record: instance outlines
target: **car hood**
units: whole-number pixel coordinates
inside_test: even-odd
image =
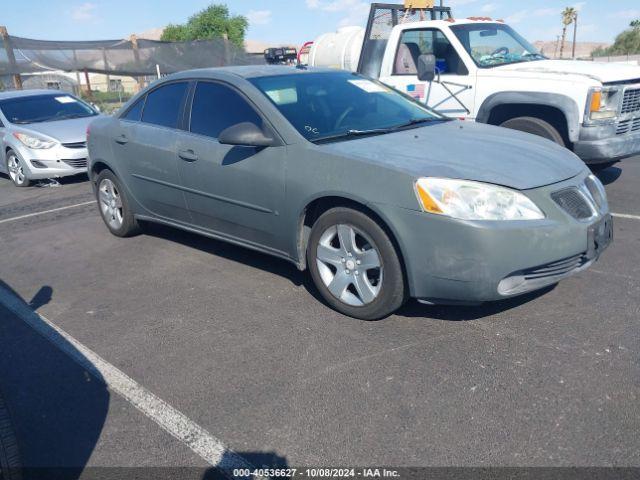
[[[513,71],[540,74],[569,75],[576,75],[596,80],[602,83],[613,83],[634,80],[640,81],[640,67],[633,65],[617,63],[611,63],[584,61],[558,60],[543,60],[539,61],[513,64],[497,67],[493,70]]]
[[[89,117],[74,119],[35,123],[24,125],[17,125],[20,131],[29,131],[42,134],[52,138],[62,143],[74,143],[86,141],[86,130],[90,123],[98,118],[98,115]]]
[[[421,128],[322,145],[320,147],[332,153],[374,163],[405,172],[417,178],[427,176],[470,180],[490,183],[523,190],[554,184],[573,177],[584,171],[586,167],[580,159],[569,151],[548,140],[521,132],[470,122],[450,121],[431,124]]]

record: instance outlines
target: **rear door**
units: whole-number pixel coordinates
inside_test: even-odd
[[[278,239],[281,226],[281,213],[284,199],[284,163],[287,147],[273,147],[263,148],[223,145],[218,142],[218,135],[228,127],[244,122],[251,122],[265,129],[265,121],[254,105],[237,89],[225,83],[210,81],[198,81],[192,96],[191,109],[187,116],[189,132],[183,133],[178,146],[179,170],[185,190],[188,207],[194,222],[197,226],[247,242],[281,251]]]
[[[154,215],[167,219],[183,222],[190,222],[184,194],[181,189],[177,163],[177,144],[189,87],[189,81],[182,81],[164,84],[149,92],[140,102],[136,104],[121,118],[113,140],[114,155],[122,160],[119,164],[124,166],[133,195],[144,208]]]

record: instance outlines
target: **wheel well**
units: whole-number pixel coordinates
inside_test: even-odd
[[[530,104],[505,104],[494,107],[491,112],[487,123],[498,126],[511,119],[519,117],[534,117],[546,121],[556,128],[563,138],[567,146],[571,145],[568,130],[568,122],[566,116],[563,111],[553,106]]]
[[[394,246],[398,255],[406,281],[407,272],[406,271],[403,253],[393,232],[386,223],[375,211],[363,204],[347,198],[332,196],[330,197],[323,197],[315,200],[308,205],[303,212],[300,219],[298,237],[298,248],[299,268],[304,271],[307,267],[306,262],[306,251],[311,230],[317,219],[330,209],[338,207],[346,207],[360,212],[368,216],[378,224],[383,229],[390,239]]]
[[[114,171],[106,164],[102,162],[98,161],[92,165],[92,171],[91,180],[95,182],[95,179],[102,171],[107,170]]]

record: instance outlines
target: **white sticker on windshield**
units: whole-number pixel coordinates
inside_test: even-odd
[[[77,102],[74,98],[67,96],[62,96],[58,97],[55,97],[55,100],[62,104],[77,103]]]
[[[389,92],[389,89],[381,85],[375,83],[369,80],[363,79],[359,79],[357,80],[349,80],[349,84],[350,83],[359,88],[369,93],[384,93]]]

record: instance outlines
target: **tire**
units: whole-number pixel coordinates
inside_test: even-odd
[[[105,224],[112,234],[119,237],[129,237],[137,235],[141,232],[140,226],[134,216],[122,185],[118,178],[109,170],[103,170],[98,176],[96,182],[96,196],[100,213]]]
[[[17,440],[10,415],[7,407],[0,393],[0,480],[19,480],[22,478],[21,469],[22,467],[19,453]]]
[[[6,170],[11,180],[16,187],[23,188],[29,187],[31,185],[31,181],[26,177],[23,162],[13,150],[9,150],[6,155],[5,162]],[[15,171],[17,167],[18,171]]]
[[[533,117],[518,117],[506,121],[500,125],[502,127],[536,135],[547,139],[563,147],[567,146],[560,132],[551,124],[541,119]]]
[[[363,212],[339,206],[324,213],[315,223],[312,229],[307,248],[307,260],[312,280],[325,301],[335,310],[350,317],[363,320],[379,320],[387,317],[400,308],[407,300],[407,289],[402,265],[396,248],[383,228]]]

